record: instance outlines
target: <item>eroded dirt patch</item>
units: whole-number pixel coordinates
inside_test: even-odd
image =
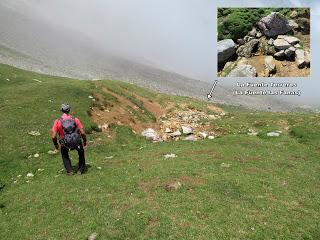
[[[170,139],[178,140],[179,136],[172,136],[173,133],[181,130],[183,126],[191,127],[197,135],[196,137],[201,138],[205,135],[219,136],[224,132],[214,128],[212,121],[219,119],[225,116],[225,112],[220,108],[213,105],[208,104],[206,110],[189,109],[185,103],[183,103],[178,106],[173,102],[168,102],[164,107],[152,99],[148,99],[128,90],[123,88],[114,90],[110,88],[103,86],[99,93],[93,94],[94,98],[94,103],[90,113],[93,121],[98,124],[99,127],[102,131],[110,133],[109,128],[110,124],[124,125],[130,127],[134,133],[138,134],[147,129],[153,129],[159,133],[159,138],[164,141]]]

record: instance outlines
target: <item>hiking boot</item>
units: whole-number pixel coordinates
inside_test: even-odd
[[[72,176],[73,174],[73,172],[67,172],[68,177],[69,176]]]

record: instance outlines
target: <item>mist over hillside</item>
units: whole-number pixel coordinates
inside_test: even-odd
[[[134,56],[123,55],[123,39],[119,39],[119,50],[104,48],[101,40],[87,31],[82,31],[79,26],[72,28],[72,21],[63,25],[63,17],[57,21],[52,21],[54,14],[49,12],[50,4],[45,5],[45,1],[38,2],[34,1],[1,1],[0,6],[0,62],[22,68],[52,75],[57,75],[83,79],[116,79],[125,81],[161,91],[170,94],[183,95],[205,99],[213,82],[197,80],[160,69],[158,65],[151,62],[142,64],[140,60],[134,61]],[[220,84],[214,94],[213,101],[235,105],[241,105],[256,109],[280,111],[289,110],[293,107],[276,98],[264,97],[251,97],[247,96],[233,97],[231,88],[224,84]],[[108,33],[108,28],[100,30]],[[79,1],[79,6],[83,6],[83,2]],[[110,25],[106,18],[106,27]],[[89,27],[84,25],[84,30]],[[89,8],[88,13],[92,12]]]

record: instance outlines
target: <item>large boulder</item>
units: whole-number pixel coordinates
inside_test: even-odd
[[[293,36],[281,35],[280,35],[276,38],[279,39],[283,39],[289,43],[289,44],[294,45],[300,42],[301,41],[297,38]]]
[[[248,58],[251,57],[253,51],[257,45],[258,45],[259,41],[258,39],[252,39],[252,40],[243,45],[238,48],[236,52],[238,56],[244,57]]]
[[[226,62],[235,52],[235,44],[233,40],[231,39],[224,39],[226,40],[219,41],[217,45],[218,53],[218,63],[221,64]]]
[[[299,28],[299,25],[293,20],[288,20],[289,25],[292,29],[296,29],[295,30]]]
[[[257,75],[256,69],[253,66],[249,65],[238,65],[226,76],[229,77],[256,77]]]
[[[276,35],[284,34],[290,31],[292,29],[291,28],[287,19],[286,19],[278,13],[274,12],[272,12],[272,13],[265,17],[260,20],[257,24],[258,28],[260,29],[263,34],[269,37],[278,36]]]
[[[277,38],[274,42],[274,47],[279,50],[284,50],[290,48],[292,45],[285,40],[286,39]]]
[[[291,59],[294,55],[296,50],[294,47],[291,47],[285,50],[285,54],[287,59]]]
[[[274,58],[278,60],[284,60],[284,59],[286,55],[285,54],[285,50],[282,50],[274,54]]]
[[[272,74],[276,72],[276,66],[273,56],[266,56],[265,59],[265,67],[268,73],[268,74]]]

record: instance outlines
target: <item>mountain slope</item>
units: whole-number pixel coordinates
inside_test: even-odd
[[[117,79],[171,94],[195,97],[201,99],[205,99],[211,87],[211,83],[188,78],[177,74],[141,64],[118,57],[103,50],[89,37],[60,25],[55,25],[48,21],[40,21],[34,16],[27,15],[8,7],[5,3],[0,3],[0,62],[21,68],[47,74],[71,77],[81,79]],[[213,99],[216,102],[237,105],[241,105],[256,109],[279,111],[290,110],[289,106],[283,102],[273,98],[263,97],[257,97],[239,96],[235,98],[232,94],[232,89],[224,86],[218,85],[215,91]]]

